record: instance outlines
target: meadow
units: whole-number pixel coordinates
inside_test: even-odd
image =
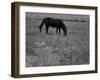
[[[87,15],[81,16],[83,15],[72,15],[68,14],[64,15],[60,15],[52,14],[53,15],[47,14],[42,14],[30,13],[26,13],[26,67],[32,67],[49,66],[54,66],[71,65],[80,65],[89,64],[89,16]],[[49,33],[50,34],[46,34],[45,25],[43,25],[42,32],[39,31],[39,26],[41,23],[43,18],[49,16],[51,16],[50,17],[63,19],[63,21],[67,28],[67,36],[64,36],[63,32],[61,30],[61,34],[57,34],[55,28],[51,28],[50,26]],[[76,20],[81,20],[79,21],[74,21]],[[66,20],[67,18],[67,22]]]

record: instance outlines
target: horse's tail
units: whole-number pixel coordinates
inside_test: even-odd
[[[64,35],[68,36],[67,35],[67,29],[64,23],[62,23],[62,29],[64,33]]]
[[[41,31],[42,27],[44,23],[44,18],[39,27],[41,33]]]

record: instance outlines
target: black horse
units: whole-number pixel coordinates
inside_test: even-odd
[[[64,33],[64,35],[67,35],[67,30],[65,26],[65,25],[61,19],[55,19],[50,17],[46,17],[46,19],[45,17],[39,27],[40,31],[40,33],[43,25],[44,23],[46,27],[46,32],[48,35],[48,31],[49,27],[57,28],[56,29],[57,34],[59,30],[59,34],[60,34],[60,30],[61,28]]]

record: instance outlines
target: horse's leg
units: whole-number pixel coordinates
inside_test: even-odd
[[[48,32],[49,26],[46,26],[46,32],[48,35]]]
[[[59,35],[61,31],[60,30],[60,26],[59,29]]]
[[[58,33],[58,28],[56,28],[56,33]]]

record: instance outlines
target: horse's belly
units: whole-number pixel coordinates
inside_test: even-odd
[[[50,27],[56,28],[58,26],[52,26]]]

